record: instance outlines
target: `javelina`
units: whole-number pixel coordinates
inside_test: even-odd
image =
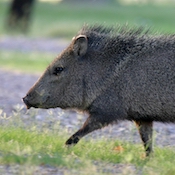
[[[39,108],[54,108],[59,107],[63,109],[71,108],[75,108],[79,110],[88,112],[89,116],[81,129],[74,134],[66,141],[66,145],[76,144],[83,136],[95,130],[121,120],[126,120],[135,121],[138,126],[139,133],[144,144],[147,157],[152,151],[152,133],[153,121],[168,122],[175,122],[175,36],[152,36],[143,30],[117,29],[98,26],[84,26],[78,34],[73,39],[71,43],[48,67],[44,73],[23,99],[24,102],[28,108],[32,107]]]

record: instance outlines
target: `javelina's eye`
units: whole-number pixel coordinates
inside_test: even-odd
[[[56,67],[53,72],[54,75],[58,75],[65,69],[62,67]]]

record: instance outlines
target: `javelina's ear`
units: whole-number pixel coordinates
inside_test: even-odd
[[[75,38],[74,39],[73,48],[73,52],[78,56],[82,56],[86,54],[88,46],[88,41],[86,36],[84,35],[80,35]]]

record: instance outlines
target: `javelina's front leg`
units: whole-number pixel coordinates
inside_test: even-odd
[[[152,151],[152,137],[153,127],[153,123],[152,121],[148,122],[142,121],[135,121],[138,127],[139,132],[142,140],[143,141],[146,153],[146,156],[149,156]]]
[[[80,139],[84,136],[93,131],[101,128],[105,126],[106,125],[108,124],[100,117],[95,116],[95,117],[90,116],[90,118],[89,116],[81,129],[80,129],[67,140],[65,144],[68,145],[70,145],[77,144]]]

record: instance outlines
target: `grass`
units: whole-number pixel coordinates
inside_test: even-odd
[[[130,170],[126,171],[127,167],[132,165],[135,169],[133,174],[142,170],[142,174],[169,175],[175,173],[174,163],[175,165],[174,155],[175,157],[175,151],[167,148],[155,148],[154,156],[147,158],[143,157],[144,153],[143,146],[138,144],[134,144],[126,142],[116,141],[108,139],[97,139],[97,140],[83,138],[75,147],[67,148],[63,145],[68,137],[68,133],[66,130],[60,128],[58,124],[54,122],[52,128],[45,125],[42,126],[42,130],[38,129],[39,123],[38,124],[34,122],[26,125],[24,124],[32,117],[30,113],[26,122],[21,115],[25,114],[20,110],[15,113],[9,118],[3,117],[5,116],[1,111],[0,136],[0,165],[13,164],[19,164],[27,167],[38,166],[50,166],[63,168],[67,169],[69,173],[74,170],[81,173],[79,174],[89,174],[90,169],[94,174],[102,174],[105,168],[113,167],[115,165],[124,165],[124,168],[121,173],[124,174],[131,174]]]
[[[14,51],[1,51],[0,54],[0,67],[3,68],[12,70],[19,70],[23,72],[34,73],[43,72],[45,69],[49,64],[56,56],[57,55],[49,53],[45,53],[31,52],[33,53]]]

